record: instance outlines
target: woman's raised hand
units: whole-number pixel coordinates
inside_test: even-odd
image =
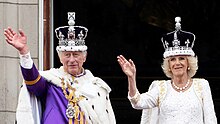
[[[117,58],[119,60],[117,60],[122,69],[123,72],[129,77],[135,77],[136,75],[136,68],[134,63],[131,59],[127,60],[123,55],[121,55],[117,56]]]
[[[4,30],[5,39],[7,42],[9,44],[16,48],[20,53],[21,54],[25,54],[29,52],[29,50],[27,44],[27,38],[23,31],[21,29],[19,30],[19,34],[18,34],[13,30],[11,29],[13,28],[8,27],[8,28]]]

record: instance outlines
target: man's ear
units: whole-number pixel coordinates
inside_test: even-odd
[[[62,64],[63,64],[61,57],[61,54],[58,55],[61,65]]]

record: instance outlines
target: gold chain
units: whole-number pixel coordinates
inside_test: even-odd
[[[67,89],[69,92],[69,96],[67,93],[65,86],[64,80],[63,78],[61,79],[62,89],[64,94],[69,103],[68,104],[66,112],[66,114],[69,119],[69,124],[72,124],[72,119],[74,116],[74,121],[78,121],[76,122],[80,121],[78,120],[79,114],[83,113],[82,114],[84,113],[80,112],[79,107],[77,103],[85,97],[82,96],[76,97],[75,93],[76,89],[72,87],[68,82],[67,85]],[[74,81],[74,76],[73,79]]]

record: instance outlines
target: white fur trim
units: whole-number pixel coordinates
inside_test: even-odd
[[[25,83],[23,81],[23,86],[20,91],[19,95],[18,104],[16,112],[16,118],[17,124],[40,124],[41,120],[41,113],[42,113],[40,101],[32,94],[28,92],[27,88]]]
[[[195,54],[192,49],[188,49],[190,50],[174,50],[170,51],[166,50],[163,55],[164,58],[171,57],[169,56],[183,55],[195,56]]]
[[[85,46],[58,46],[57,45],[56,50],[60,52],[61,51],[86,51],[88,49],[87,46],[83,45]]]
[[[75,78],[75,81],[79,83],[77,84],[72,85],[75,86],[77,90],[75,91],[76,95],[82,95],[89,99],[93,99],[93,98],[97,97],[97,86],[106,90],[106,94],[108,94],[111,90],[111,88],[101,79],[97,77],[94,77],[92,73],[88,70],[84,70],[86,71],[86,74],[85,75],[78,78]],[[64,81],[69,81],[73,78],[71,78],[71,75],[67,74],[63,69],[63,67],[62,67],[58,69],[51,69],[48,71],[46,71],[40,72],[41,75],[49,81],[55,85],[62,87],[60,78],[64,78]],[[79,101],[79,105],[82,110],[83,111],[84,111],[86,119],[87,120],[89,124],[100,124],[101,122],[99,116],[93,109],[91,103],[89,103],[86,99],[82,99],[84,100]],[[113,115],[109,115],[113,117],[115,116]]]

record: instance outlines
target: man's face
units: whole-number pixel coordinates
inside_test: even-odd
[[[82,73],[83,68],[83,64],[86,60],[86,52],[76,51],[63,51],[65,52],[61,52],[60,55],[60,60],[63,65],[65,71],[74,76],[78,75],[78,74]]]

